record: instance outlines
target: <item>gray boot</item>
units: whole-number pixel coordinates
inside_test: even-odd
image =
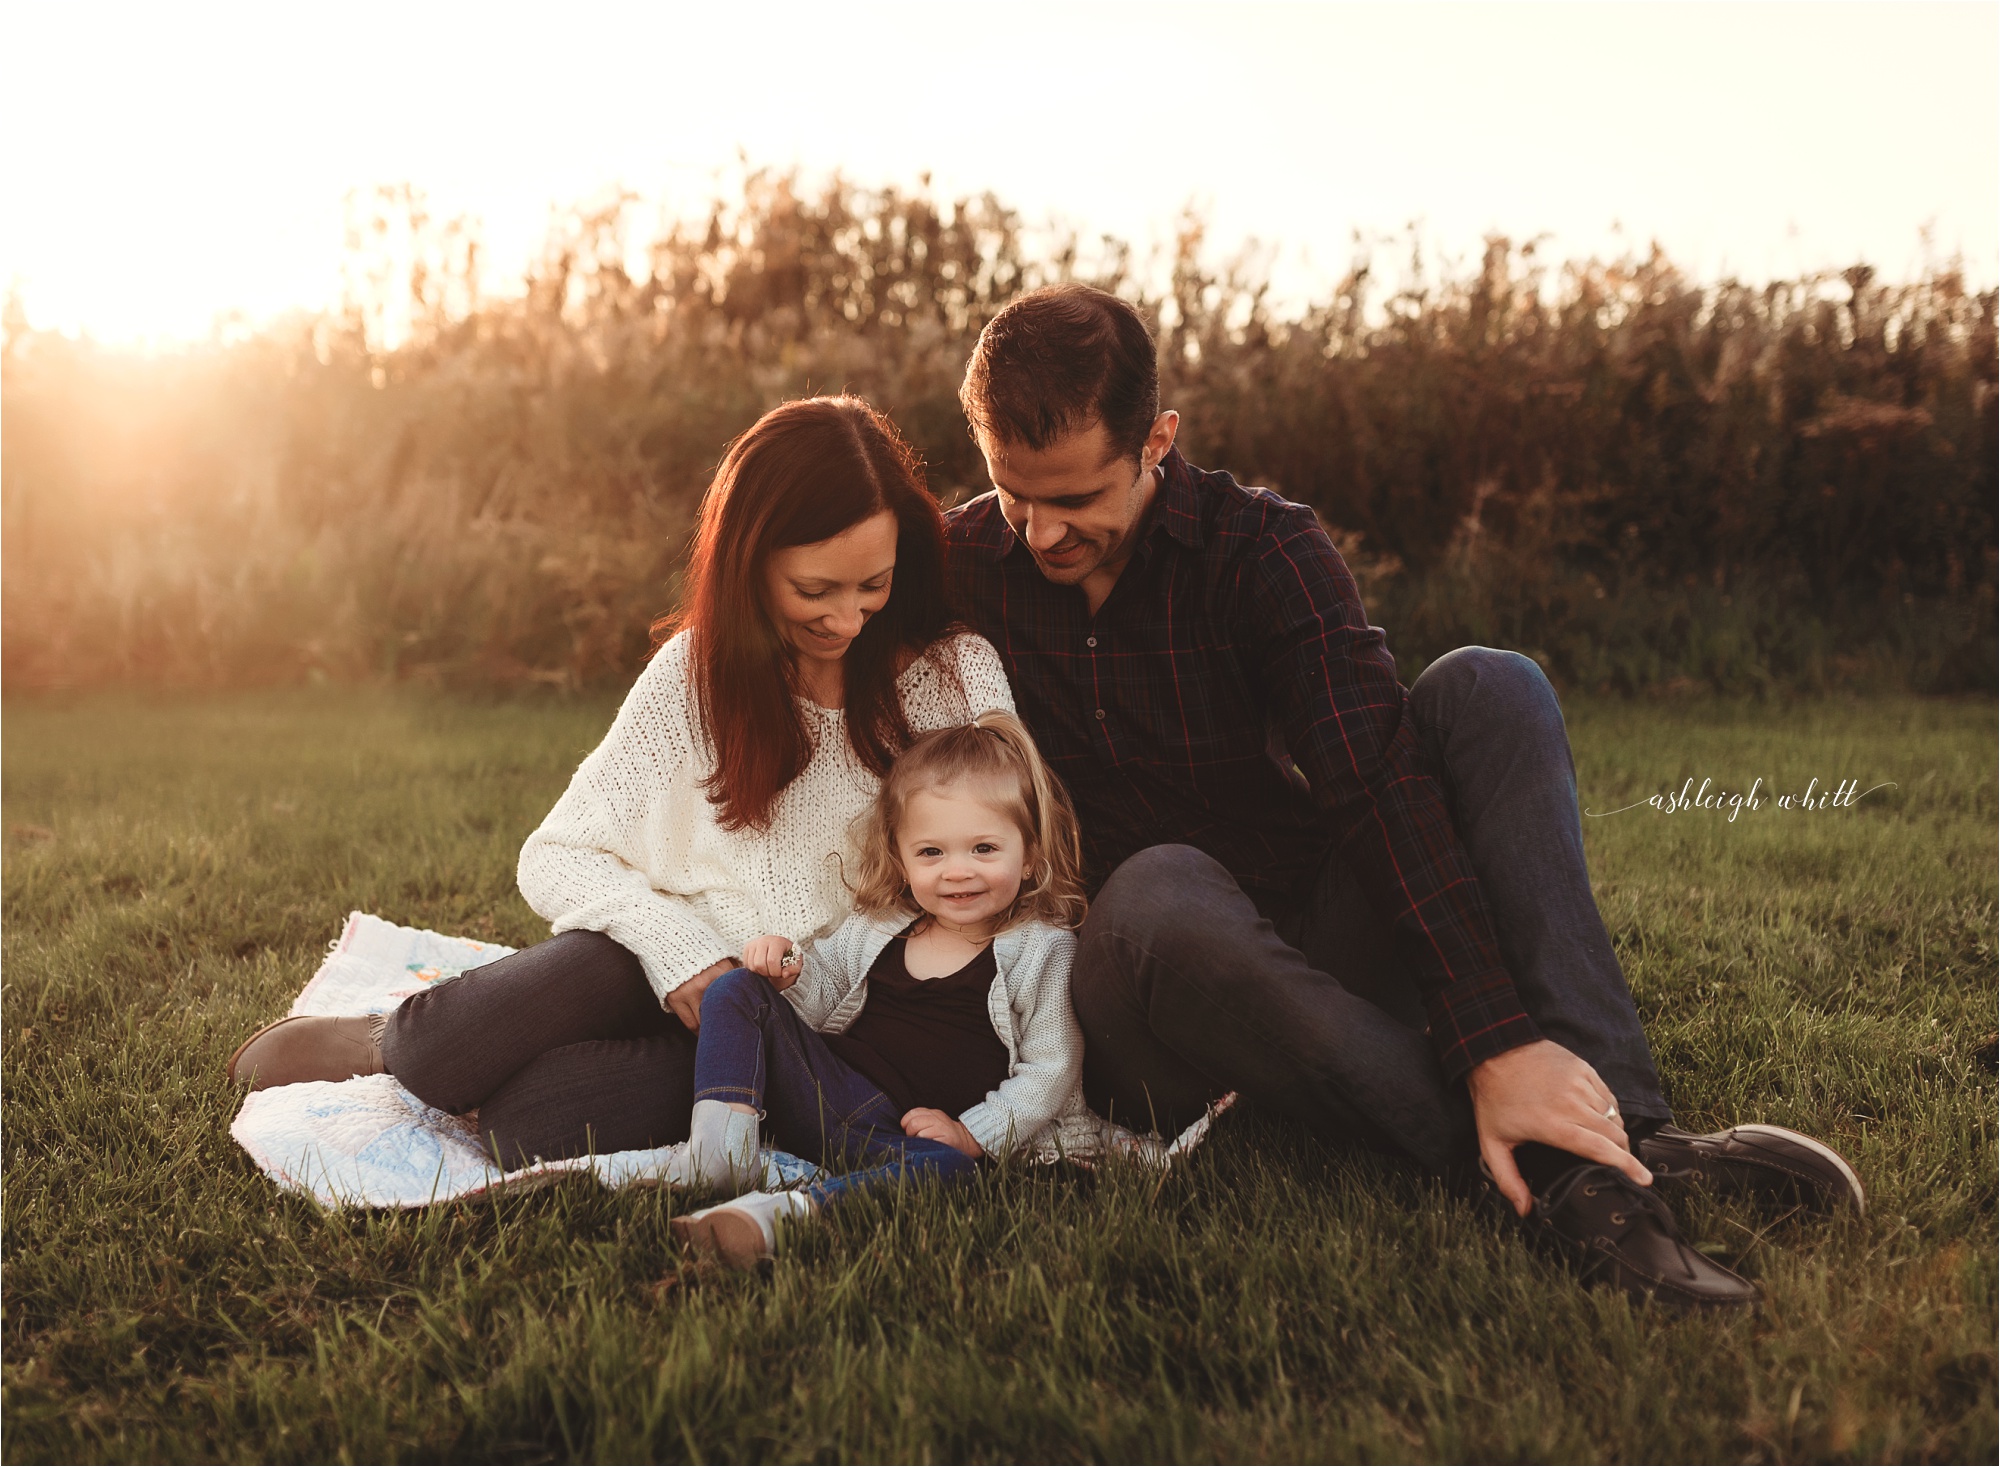
[[[697,1100],[692,1109],[690,1128],[690,1161],[697,1180],[716,1191],[738,1192],[755,1185],[764,1176],[759,1152],[760,1126],[759,1116],[735,1111],[726,1103],[711,1099]]]

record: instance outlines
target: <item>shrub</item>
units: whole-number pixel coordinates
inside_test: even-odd
[[[1080,273],[1139,301],[1160,320],[1165,400],[1182,411],[1188,456],[1315,506],[1355,560],[1407,672],[1463,640],[1521,647],[1565,681],[1632,690],[1690,684],[1748,691],[1877,679],[1937,690],[1994,686],[1995,299],[1941,266],[1908,284],[1881,283],[1867,268],[1763,286],[1689,281],[1662,257],[1545,269],[1534,248],[1494,239],[1474,272],[1410,268],[1393,290],[1360,265],[1322,302],[1284,314],[1251,256],[1214,268],[1191,221],[1160,292],[1114,240],[1088,269],[1074,239],[1032,251],[1015,215],[991,196],[956,200],[764,173],[693,225],[635,240],[620,197],[562,219],[518,295],[481,298],[470,231],[428,218],[413,190],[383,190],[358,218],[345,306],[169,356],[140,357],[25,329],[13,310],[3,355],[4,675],[16,690],[121,681],[195,685],[374,676],[569,687],[630,677],[651,616],[669,602],[694,503],[728,439],[775,402],[806,392],[853,389],[888,409],[921,450],[947,503],[984,485],[954,394],[977,330],[1017,290]]]

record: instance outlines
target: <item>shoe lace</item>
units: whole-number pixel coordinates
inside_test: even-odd
[[[1585,1197],[1595,1197],[1608,1191],[1621,1199],[1621,1208],[1651,1216],[1671,1236],[1679,1238],[1679,1230],[1671,1211],[1652,1189],[1634,1182],[1618,1169],[1604,1164],[1585,1164],[1566,1172],[1551,1185],[1545,1196],[1535,1198],[1536,1214],[1544,1220],[1550,1220],[1579,1188]],[[1612,1212],[1610,1219],[1617,1226],[1628,1220],[1624,1210]]]

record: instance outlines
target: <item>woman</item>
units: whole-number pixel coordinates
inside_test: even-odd
[[[654,627],[666,639],[633,687],[610,730],[520,855],[522,895],[553,927],[552,939],[423,992],[385,1016],[287,1019],[258,1032],[231,1058],[230,1077],[262,1087],[388,1071],[426,1103],[455,1114],[477,1110],[483,1135],[505,1164],[669,1144],[687,1138],[701,994],[760,933],[818,933],[847,917],[848,824],[868,806],[893,757],[915,736],[1014,703],[995,651],[951,622],[944,590],[942,521],[914,455],[886,418],[855,397],[790,402],[768,413],[732,445],[704,499],[681,610]]]

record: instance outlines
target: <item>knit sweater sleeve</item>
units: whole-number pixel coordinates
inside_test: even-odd
[[[865,914],[852,914],[835,932],[803,944],[803,961],[795,983],[783,991],[808,1026],[823,1033],[838,1009],[866,975],[869,922]]]
[[[935,647],[904,675],[903,707],[912,732],[921,735],[941,728],[961,726],[989,708],[1015,712],[1015,700],[998,652],[988,640],[974,633],[963,633]]]
[[[603,742],[579,766],[562,798],[522,848],[517,871],[518,886],[531,908],[550,921],[553,933],[582,930],[602,932],[638,956],[648,982],[659,998],[730,953],[722,938],[680,895],[656,889],[644,869],[644,833],[648,823],[664,823],[662,803],[696,780],[695,745],[683,645],[663,648],[642,672]]]
[[[1017,1037],[1017,1058],[1006,1080],[958,1118],[988,1155],[998,1158],[1029,1144],[1069,1106],[1081,1083],[1083,1039],[1072,1010],[1069,993],[1069,975],[1076,947],[1076,935],[1064,929],[1046,928],[1037,933],[1021,957],[1009,986]]]

